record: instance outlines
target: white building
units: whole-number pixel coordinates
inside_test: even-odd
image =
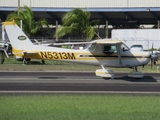
[[[156,28],[160,28],[160,0],[97,0],[45,0],[11,0],[0,0],[0,18],[3,22],[4,21],[9,13],[14,11],[20,7],[22,7],[25,5],[30,6],[34,12],[36,20],[37,19],[44,18],[48,19],[51,24],[55,25],[57,24],[61,24],[61,19],[63,15],[67,12],[72,10],[75,8],[81,8],[90,12],[91,14],[91,20],[96,19],[100,20],[100,24],[104,27],[101,33],[101,38],[109,37],[110,35],[108,28],[109,25],[115,28],[127,27],[131,28],[131,27],[135,28],[137,26],[151,25],[154,26],[154,25],[159,26]]]

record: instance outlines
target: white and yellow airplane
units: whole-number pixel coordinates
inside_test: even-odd
[[[92,41],[89,43],[87,42],[88,46],[85,49],[81,50],[67,49],[63,48],[53,47],[38,45],[34,45],[30,40],[19,27],[15,22],[3,22],[3,27],[5,30],[7,34],[13,49],[13,53],[14,55],[26,58],[36,59],[47,60],[57,60],[61,61],[78,63],[83,64],[95,65],[99,65],[103,68],[95,71],[95,75],[105,78],[113,78],[115,74],[112,70],[106,69],[105,68],[105,67],[126,68],[134,68],[134,70],[130,73],[127,76],[137,78],[141,78],[145,75],[141,72],[137,71],[137,67],[140,66],[144,66],[150,62],[151,58],[151,53],[149,52],[141,51],[137,52],[131,51],[130,50],[125,44],[118,40],[112,40],[108,39],[96,40]]]

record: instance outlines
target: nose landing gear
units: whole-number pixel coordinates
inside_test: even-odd
[[[138,71],[137,67],[135,67],[133,71],[128,74],[128,77],[131,77],[136,79],[140,79],[144,77],[144,73]]]

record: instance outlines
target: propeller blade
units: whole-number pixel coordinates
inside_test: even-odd
[[[118,57],[120,66],[122,64],[120,51],[122,50],[120,50],[121,48],[119,43],[117,46]]]
[[[151,51],[152,55],[151,53],[151,70],[153,68],[153,64],[154,60],[153,52],[154,46],[153,48],[153,43],[152,41],[152,46]]]
[[[153,59],[151,57],[151,70],[153,66]]]
[[[153,41],[152,43],[152,47],[151,52],[152,50],[152,56],[153,54],[153,48],[154,50],[153,45]]]

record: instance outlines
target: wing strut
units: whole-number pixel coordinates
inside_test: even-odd
[[[117,50],[119,62],[120,66],[122,64],[121,59],[121,53],[120,55],[121,51],[120,43],[118,43],[117,46]]]

